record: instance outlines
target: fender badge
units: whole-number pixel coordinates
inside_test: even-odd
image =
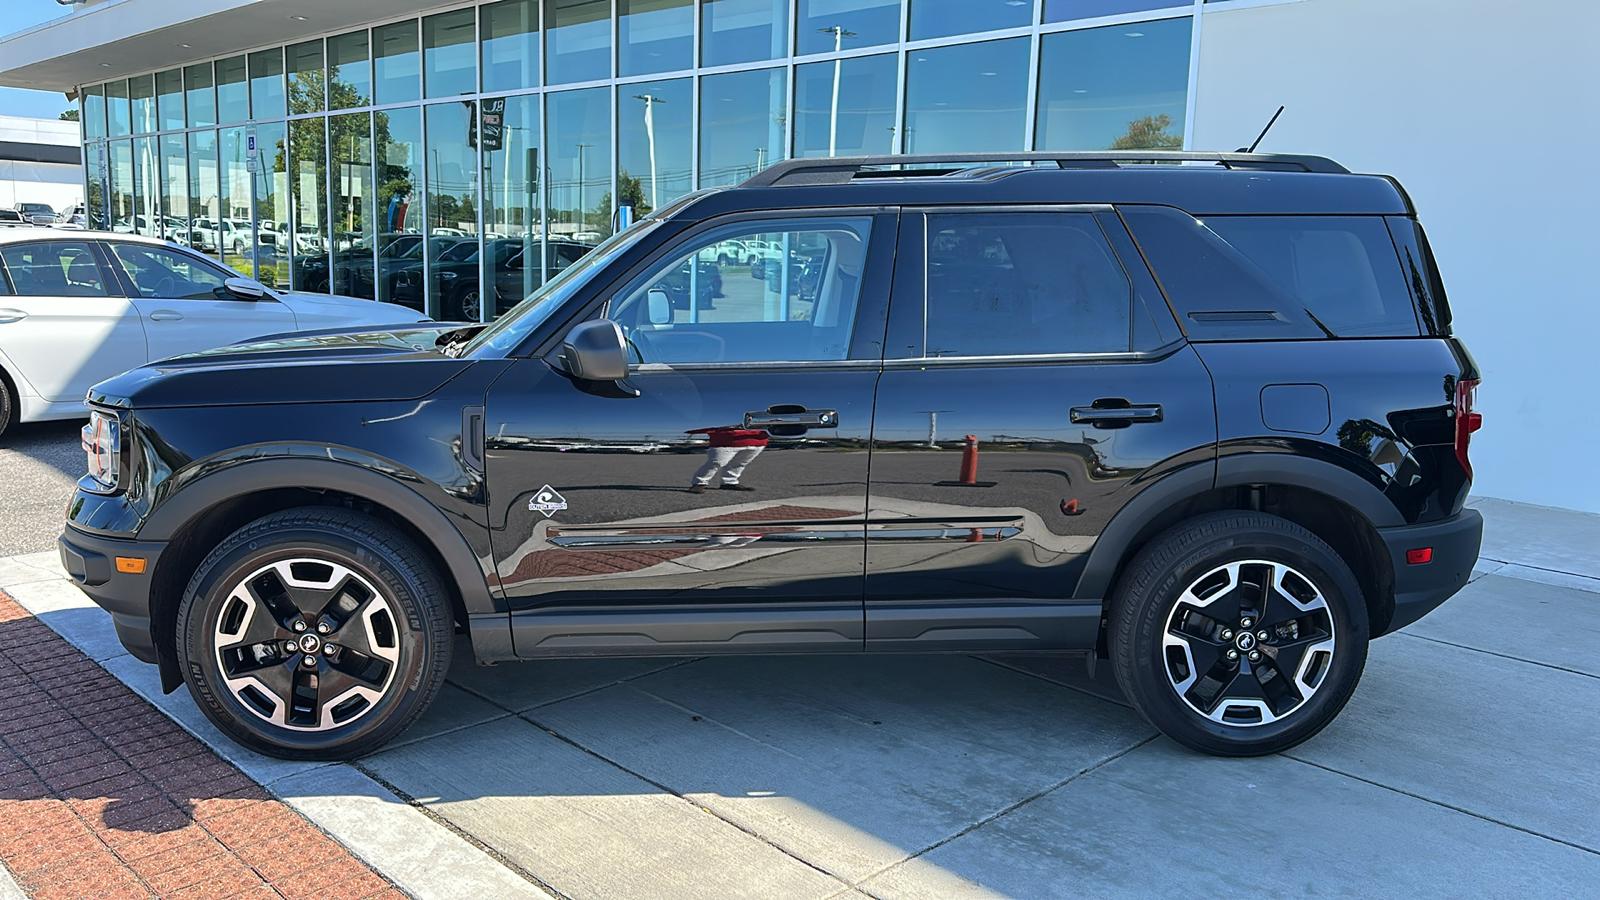
[[[568,509],[568,504],[562,496],[547,484],[535,494],[529,503],[528,510],[541,512],[547,519],[556,512]]]

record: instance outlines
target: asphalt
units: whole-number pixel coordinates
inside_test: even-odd
[[[52,549],[59,534],[66,507],[86,466],[78,435],[83,423],[78,421],[13,424],[0,437],[0,557]]]
[[[49,552],[0,560],[0,588],[415,897],[462,895],[453,879],[471,876],[476,896],[653,897],[1142,897],[1173,890],[1205,896],[1264,890],[1292,896],[1592,896],[1600,874],[1600,678],[1600,516],[1478,499],[1489,527],[1473,583],[1433,615],[1373,644],[1365,676],[1348,708],[1324,733],[1288,753],[1246,761],[1197,756],[1160,737],[1121,700],[1104,669],[1091,681],[1080,664],[1052,657],[858,656],[547,661],[476,668],[463,653],[431,711],[388,749],[348,765],[291,764],[243,752],[208,725],[185,692],[160,696],[153,669],[121,653],[106,618],[62,578]],[[53,540],[57,518],[33,522]]]

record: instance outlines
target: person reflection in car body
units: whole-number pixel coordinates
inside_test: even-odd
[[[768,445],[769,437],[767,431],[736,426],[718,426],[689,430],[687,434],[706,434],[709,438],[706,461],[693,475],[689,493],[704,493],[714,480],[720,479],[720,490],[753,491],[752,487],[741,483],[740,479],[745,469]]]

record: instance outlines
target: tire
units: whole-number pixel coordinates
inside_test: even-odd
[[[457,293],[452,301],[452,308],[456,318],[463,321],[479,322],[481,311],[481,292],[476,288],[467,288]]]
[[[756,266],[758,262],[758,256],[753,254],[749,257],[747,265],[752,268]]]
[[[15,419],[20,416],[20,407],[19,402],[8,378],[0,373],[0,435],[3,435]]]
[[[729,258],[726,253],[718,255],[717,262],[718,266],[724,268],[729,265]]]
[[[1348,565],[1329,546],[1307,530],[1285,519],[1257,512],[1219,512],[1185,521],[1151,541],[1129,564],[1113,593],[1107,637],[1117,681],[1130,701],[1163,734],[1192,749],[1220,756],[1257,756],[1286,750],[1314,736],[1336,717],[1351,696],[1364,668],[1368,644],[1368,620],[1363,594]]]
[[[180,669],[196,703],[219,729],[249,749],[286,760],[347,760],[375,751],[402,731],[425,710],[441,686],[451,660],[453,617],[441,580],[416,544],[385,522],[341,508],[306,507],[270,514],[234,532],[203,559],[179,603],[175,638]]]

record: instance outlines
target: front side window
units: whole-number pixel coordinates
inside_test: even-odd
[[[138,244],[111,244],[114,257],[144,298],[200,300],[230,299],[224,284],[232,275],[221,268],[185,254],[163,247]]]
[[[80,242],[53,241],[10,245],[0,248],[0,258],[18,295],[40,297],[105,296],[106,292],[97,263],[89,246]]]
[[[926,310],[926,357],[946,357],[1128,352],[1131,348],[1132,285],[1094,217],[1088,213],[1029,212],[934,214],[927,217]]]
[[[778,362],[847,359],[870,234],[870,216],[766,221],[723,227],[702,235],[620,293],[609,313],[630,340],[635,363],[670,365],[733,362]]]

